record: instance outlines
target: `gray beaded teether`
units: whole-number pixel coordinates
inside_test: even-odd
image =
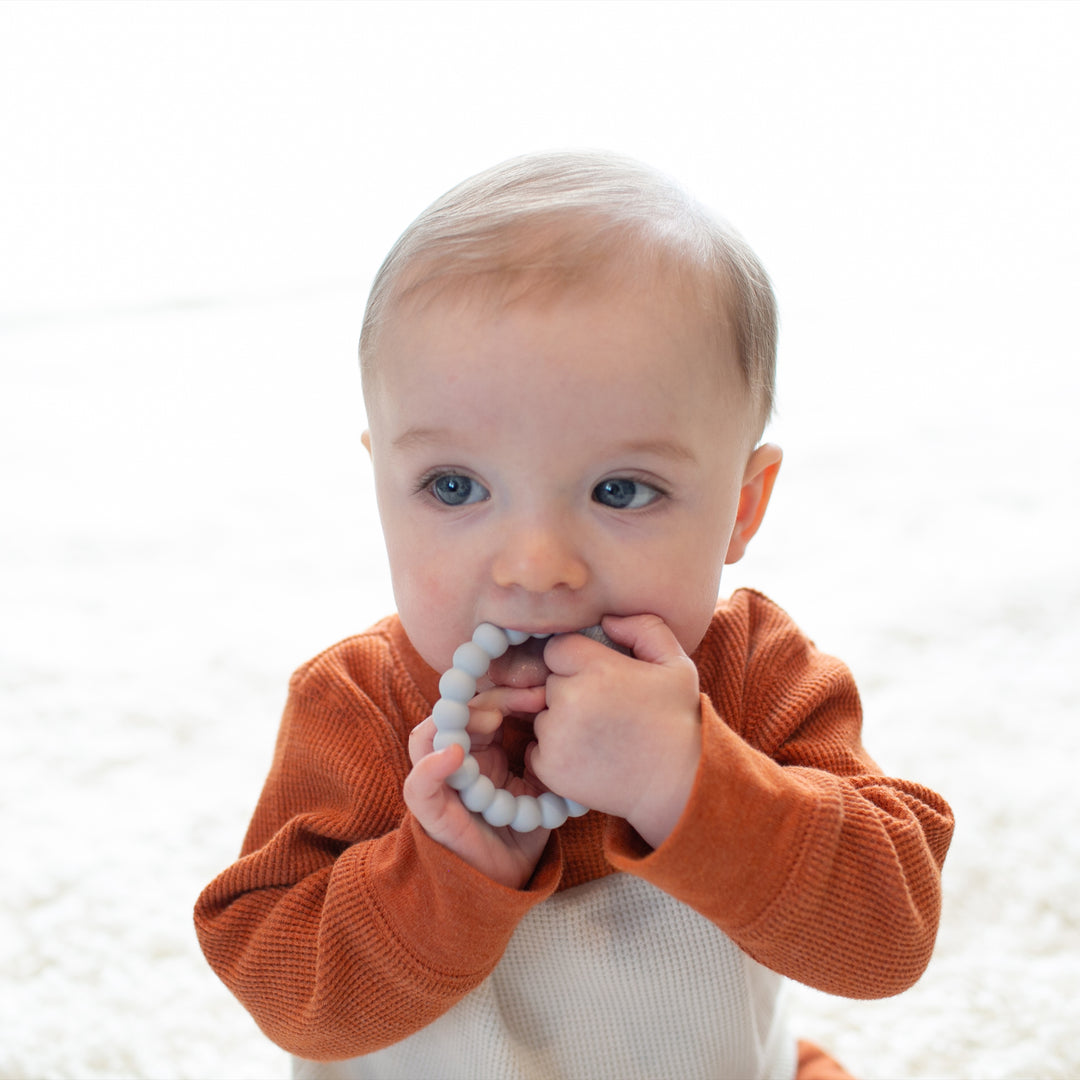
[[[550,635],[532,635],[519,631],[502,629],[489,623],[481,623],[470,640],[461,645],[453,655],[451,668],[444,673],[439,683],[440,697],[431,714],[437,730],[433,746],[436,752],[454,744],[461,745],[466,754],[463,764],[445,781],[459,793],[463,803],[471,812],[480,813],[492,827],[508,826],[518,832],[530,832],[540,827],[551,829],[558,828],[569,818],[586,814],[588,808],[548,791],[539,796],[515,795],[505,789],[496,789],[490,779],[480,773],[479,764],[470,752],[471,741],[466,729],[470,718],[468,703],[476,693],[476,681],[485,675],[492,660],[504,654],[510,645],[519,645],[531,636],[542,638]]]

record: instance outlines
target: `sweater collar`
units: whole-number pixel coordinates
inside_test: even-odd
[[[395,614],[390,620],[390,634],[393,645],[410,677],[426,701],[433,707],[440,696],[439,685],[441,674],[429,666],[422,658],[413,645],[403,628],[399,616]]]

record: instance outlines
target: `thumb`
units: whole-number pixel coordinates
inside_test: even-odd
[[[641,614],[630,616],[605,616],[601,623],[603,629],[615,643],[632,650],[635,658],[649,663],[662,664],[685,661],[689,658],[668,626],[659,616],[652,614]]]

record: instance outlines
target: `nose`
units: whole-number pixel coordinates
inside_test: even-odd
[[[525,522],[503,533],[503,538],[492,564],[492,576],[496,585],[503,588],[518,587],[532,593],[545,593],[561,587],[572,590],[581,589],[589,579],[587,564],[572,539],[565,530],[532,522]]]

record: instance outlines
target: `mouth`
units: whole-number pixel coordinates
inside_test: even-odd
[[[513,645],[501,656],[492,660],[487,674],[494,686],[515,688],[528,688],[544,685],[550,672],[542,656],[550,634],[531,635],[519,644]],[[573,631],[623,653],[630,654],[630,651],[612,641],[598,624]]]
[[[550,672],[543,659],[543,654],[547,641],[547,636],[539,637],[531,636],[519,645],[511,645],[503,655],[492,660],[488,670],[488,676],[495,686],[518,688],[526,688],[544,685]]]

